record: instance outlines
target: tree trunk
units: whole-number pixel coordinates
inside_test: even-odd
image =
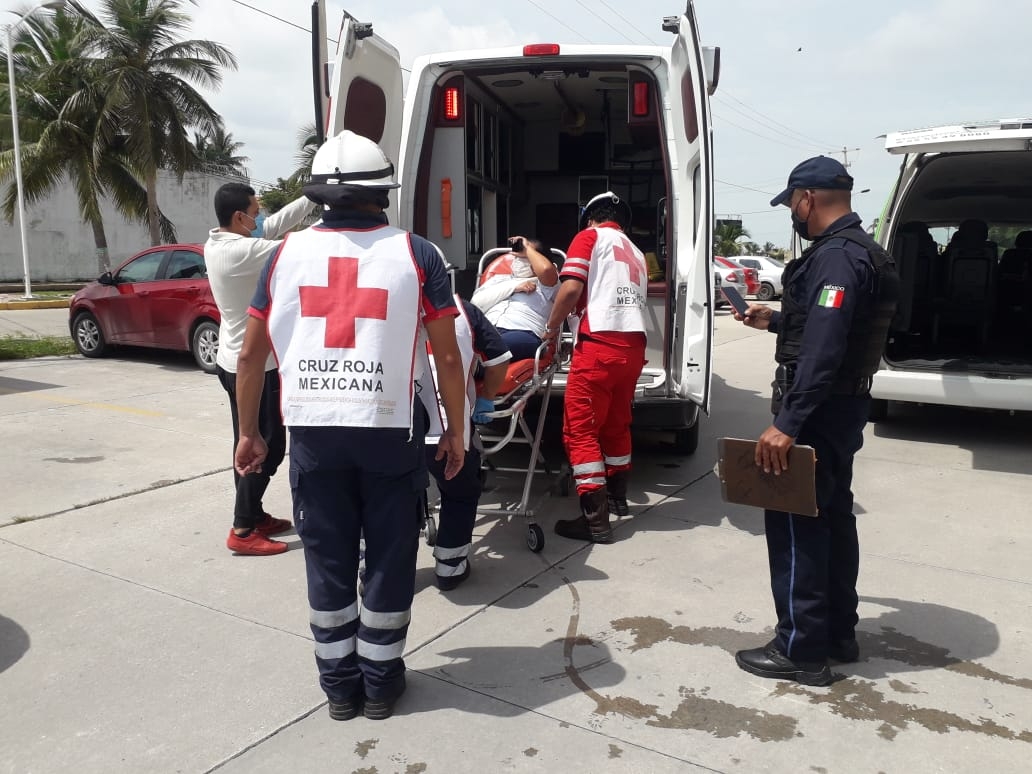
[[[99,217],[91,223],[95,241],[97,262],[98,270],[100,274],[110,271],[110,267],[106,234],[104,228],[103,222]]]
[[[156,189],[157,185],[157,170],[155,169],[148,172],[146,176],[146,188],[148,207],[148,222],[151,242],[152,246],[161,244],[159,225],[159,219],[157,197]]]

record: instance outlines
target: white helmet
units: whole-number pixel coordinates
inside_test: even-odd
[[[626,222],[620,222],[621,227],[625,228],[629,227],[632,214],[631,208],[627,202],[622,200],[615,194],[611,190],[597,195],[590,199],[584,206],[581,211],[579,223],[581,229],[585,228],[588,220],[591,219],[594,210],[601,205],[611,205],[617,209],[622,213],[621,220]]]
[[[377,144],[371,140],[348,130],[344,130],[320,146],[313,159],[311,178],[303,188],[307,197],[319,203],[328,204],[352,194],[358,189],[366,191],[384,191],[401,186],[394,179],[394,166]]]

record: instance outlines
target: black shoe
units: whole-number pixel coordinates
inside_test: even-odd
[[[406,686],[404,680],[402,676],[400,687],[392,698],[372,699],[367,698],[364,703],[364,714],[365,718],[373,720],[383,720],[389,718],[393,714],[395,705],[398,699],[405,692]]]
[[[360,712],[362,708],[362,696],[358,695],[357,697],[339,702],[330,700],[328,704],[329,713],[332,720],[343,721],[349,720],[357,716]]]
[[[471,564],[468,558],[465,559],[466,566],[464,571],[458,575],[448,576],[435,575],[437,586],[442,591],[450,591],[456,588],[469,578],[471,571]]]
[[[629,506],[628,501],[624,498],[620,498],[609,494],[608,503],[610,513],[618,517],[624,517],[629,515]]]
[[[827,664],[819,662],[796,662],[781,653],[773,641],[765,646],[748,650],[738,651],[735,656],[737,665],[745,671],[764,678],[793,680],[805,685],[818,686],[826,686],[832,682],[833,676]]]
[[[856,639],[843,639],[839,640],[831,640],[828,651],[830,659],[840,663],[854,663],[860,660],[859,646]]]

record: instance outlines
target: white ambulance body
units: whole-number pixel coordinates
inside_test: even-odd
[[[709,411],[713,316],[712,227],[713,168],[710,96],[716,85],[720,51],[700,47],[693,5],[689,1],[683,16],[664,19],[663,28],[674,34],[673,47],[543,44],[435,54],[415,60],[404,100],[399,53],[364,24],[345,14],[335,61],[322,70],[327,137],[347,128],[374,139],[397,164],[401,190],[392,197],[391,222],[434,241],[460,271],[460,290],[469,293],[480,256],[515,233],[540,239],[548,246],[565,250],[577,231],[580,207],[594,195],[609,189],[631,204],[634,218],[629,235],[646,255],[650,267],[647,364],[637,387],[634,426],[672,430],[678,450],[691,453],[697,445],[699,410]]]

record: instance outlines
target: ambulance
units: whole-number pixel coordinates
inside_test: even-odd
[[[515,233],[538,238],[550,247],[565,249],[578,229],[579,209],[596,194],[610,190],[630,204],[634,216],[629,235],[646,256],[649,268],[647,363],[638,384],[633,414],[635,427],[670,431],[677,452],[692,453],[698,444],[700,412],[709,412],[713,321],[713,158],[710,98],[719,78],[719,49],[701,47],[693,3],[688,2],[683,14],[662,19],[662,29],[672,35],[671,47],[631,45],[570,45],[550,42],[433,54],[415,60],[405,90],[398,50],[375,33],[373,26],[344,13],[335,56],[325,54],[325,10],[318,0],[313,6],[313,70],[319,126],[328,137],[346,128],[375,140],[396,163],[400,189],[388,212],[391,222],[435,242],[459,270],[459,289],[469,296],[481,256]]]

